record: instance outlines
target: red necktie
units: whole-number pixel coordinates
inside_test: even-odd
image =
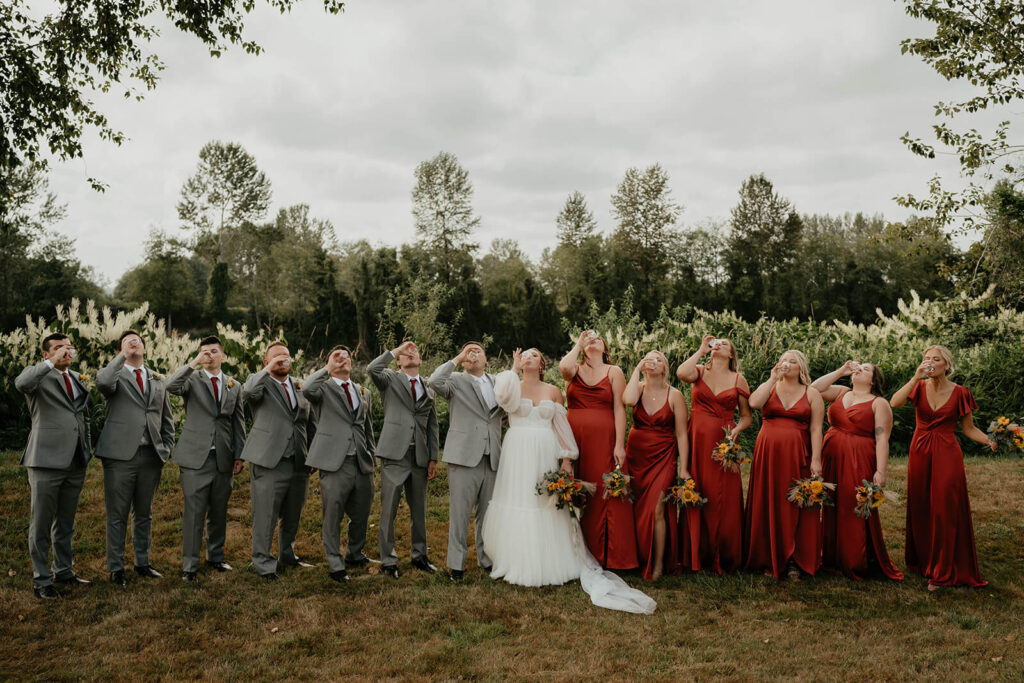
[[[345,390],[345,394],[349,405],[351,410],[353,407],[353,403],[350,391],[348,382],[343,382],[342,385]]]
[[[74,394],[72,386],[68,375],[66,371],[62,372],[62,373],[66,390],[68,395],[71,400],[74,400]]]
[[[212,382],[215,400],[219,404],[219,396],[218,377],[211,377],[211,382]]]
[[[279,382],[280,383],[286,396],[288,400],[288,403],[291,409],[295,410],[295,405],[292,398],[291,394],[288,390],[288,386],[286,381]]]
[[[136,381],[139,388],[141,394],[144,395],[145,391],[144,385],[142,377],[142,369],[136,369],[134,370],[136,377]]]
[[[415,404],[416,402],[416,378],[412,378],[410,379],[411,383],[411,387],[413,403]]]

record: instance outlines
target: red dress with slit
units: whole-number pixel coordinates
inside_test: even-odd
[[[795,480],[810,477],[811,446],[809,429],[811,410],[806,391],[791,408],[785,409],[774,388],[762,411],[762,425],[756,441],[751,468],[744,533],[745,570],[763,571],[777,578],[781,578],[791,560],[807,574],[815,574],[820,564],[821,512],[817,509],[802,509],[787,500],[787,495]]]
[[[712,451],[726,436],[724,427],[732,427],[739,396],[749,397],[749,392],[734,386],[715,395],[704,379],[704,368],[698,368],[698,378],[692,387],[691,398],[692,406],[688,429],[690,443],[689,472],[695,481],[697,489],[709,501],[700,508],[687,507],[681,523],[681,564],[694,571],[704,569],[718,574],[737,571],[742,565],[743,543],[743,496],[741,471],[726,470],[711,457]]]
[[[962,451],[955,435],[955,428],[960,419],[976,410],[977,404],[969,390],[958,384],[944,405],[935,410],[928,404],[925,379],[914,387],[908,398],[916,407],[916,428],[910,445],[907,480],[906,551],[906,570],[917,572],[928,578],[930,584],[941,586],[983,586],[988,584],[981,576],[978,566]]]
[[[665,521],[665,540],[663,556],[663,574],[670,574],[676,570],[678,546],[676,514],[676,506],[663,501],[664,494],[673,485],[677,470],[678,446],[675,434],[675,417],[667,398],[663,406],[650,416],[643,404],[642,398],[633,409],[633,425],[626,444],[627,458],[635,497],[634,510],[638,555],[643,578],[651,580],[654,563],[654,527],[656,510],[661,507]]]
[[[835,506],[823,508],[823,568],[841,572],[851,579],[862,580],[873,570],[880,570],[888,579],[901,580],[905,577],[890,560],[884,543],[878,509],[873,510],[869,519],[865,520],[856,514],[856,489],[865,480],[871,482],[876,468],[873,399],[845,407],[841,396],[830,405],[828,412],[829,428],[823,439],[823,478],[837,487],[833,493]]]
[[[602,567],[609,569],[634,569],[639,566],[635,533],[633,504],[628,501],[603,498],[603,475],[614,470],[615,421],[614,412],[614,397],[611,382],[607,375],[594,385],[588,385],[577,373],[566,388],[568,419],[578,446],[577,474],[582,480],[595,483],[598,489],[586,506],[580,522],[586,546]],[[629,461],[623,467],[624,472],[629,473]]]

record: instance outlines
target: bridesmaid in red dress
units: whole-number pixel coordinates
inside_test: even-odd
[[[680,530],[683,535],[681,562],[692,570],[706,569],[718,574],[737,571],[742,565],[743,537],[743,500],[742,477],[740,471],[726,470],[710,457],[714,447],[726,437],[733,441],[753,423],[749,403],[749,386],[740,369],[738,355],[731,341],[706,335],[698,351],[678,367],[676,374],[681,381],[693,384],[691,395],[692,411],[689,427],[691,446],[690,470],[698,490],[708,501],[702,508],[688,508]],[[703,366],[696,363],[709,352],[711,356]],[[740,414],[738,424],[733,420],[738,406]]]
[[[763,421],[755,446],[748,490],[746,522],[744,529],[745,569],[755,571],[762,571],[777,578],[799,578],[801,571],[814,576],[820,564],[820,511],[816,509],[800,509],[786,499],[794,480],[822,474],[821,452],[824,406],[818,390],[811,388],[806,359],[802,352],[790,350],[783,354],[770,376],[750,397],[750,408],[761,410]]]
[[[928,579],[928,590],[935,590],[943,586],[983,586],[988,583],[982,578],[978,567],[962,451],[955,435],[955,428],[958,421],[965,436],[996,451],[997,445],[974,425],[972,415],[977,405],[969,390],[948,379],[954,368],[952,354],[945,346],[933,346],[925,350],[923,360],[911,380],[892,396],[891,405],[897,410],[909,401],[915,405],[916,427],[910,446],[907,477],[906,562],[908,571],[918,572]]]
[[[886,550],[877,508],[867,521],[856,514],[856,488],[866,480],[885,487],[892,419],[890,404],[884,398],[884,376],[879,368],[871,364],[849,361],[840,368],[819,378],[812,385],[830,405],[827,413],[830,426],[824,437],[822,446],[824,479],[837,485],[834,495],[835,507],[825,507],[823,514],[823,568],[841,572],[851,579],[862,580],[873,570],[879,570],[889,579],[901,581],[904,577],[891,561]],[[840,378],[850,376],[852,389],[834,383]]]
[[[628,437],[626,451],[635,496],[634,511],[638,552],[643,579],[654,581],[661,577],[664,572],[674,573],[677,563],[677,530],[675,505],[663,501],[664,494],[673,485],[675,476],[688,477],[687,407],[682,392],[666,384],[668,362],[660,351],[651,351],[636,367],[623,393],[623,403],[633,407],[633,425]]]
[[[581,479],[597,484],[597,491],[588,504],[580,521],[585,542],[591,553],[605,569],[633,570],[639,566],[636,543],[633,505],[628,501],[603,498],[602,476],[619,465],[628,474],[624,444],[626,423],[625,407],[622,402],[625,380],[621,369],[611,363],[606,344],[593,330],[583,332],[575,345],[560,361],[559,368],[566,383],[568,416],[580,453],[577,463],[577,474]]]

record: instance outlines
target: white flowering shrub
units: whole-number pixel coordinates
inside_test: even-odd
[[[22,448],[30,425],[25,398],[15,389],[14,380],[23,368],[41,362],[41,342],[47,335],[58,331],[69,336],[78,353],[72,368],[85,375],[90,391],[93,440],[98,437],[105,412],[104,403],[93,383],[96,371],[108,364],[118,353],[117,340],[126,329],[136,329],[146,342],[146,364],[156,372],[169,376],[198,354],[199,339],[168,330],[164,321],[150,312],[146,303],[133,310],[114,313],[107,306],[99,310],[93,301],[86,302],[83,308],[79,300],[73,299],[69,307],[58,306],[53,320],[27,318],[25,326],[0,336],[0,392],[3,402],[0,406],[0,446],[7,448]],[[223,343],[228,357],[223,366],[225,371],[243,382],[250,373],[260,369],[265,348],[277,338],[264,329],[254,334],[244,327],[239,330],[218,324],[217,335]],[[180,427],[182,412],[181,400],[173,396],[171,401]],[[294,352],[296,369],[303,366],[302,352]]]

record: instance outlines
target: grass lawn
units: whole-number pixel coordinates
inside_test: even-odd
[[[636,575],[625,578],[658,600],[658,612],[649,618],[595,608],[578,584],[530,590],[492,581],[476,568],[473,554],[464,584],[452,586],[442,572],[430,577],[410,567],[408,513],[403,507],[397,527],[401,577],[397,582],[370,570],[357,570],[346,586],[328,581],[320,541],[320,505],[315,474],[299,535],[297,552],[317,568],[287,571],[275,585],[257,578],[249,563],[250,537],[247,472],[237,477],[229,514],[227,559],[237,570],[223,575],[203,570],[197,583],[179,580],[181,495],[176,466],[167,465],[155,503],[152,563],[167,576],[163,581],[144,581],[131,573],[127,591],[108,584],[104,567],[104,518],[101,466],[90,463],[75,534],[76,570],[95,583],[74,590],[62,600],[44,603],[33,597],[27,543],[29,486],[17,452],[0,453],[0,679],[155,678],[327,679],[397,677],[443,678],[667,679],[764,678],[893,680],[913,678],[1024,678],[1024,463],[1009,459],[970,458],[968,472],[981,570],[991,585],[981,589],[946,589],[930,594],[919,575],[898,584],[880,580],[860,583],[833,576],[781,582],[759,575],[670,577],[648,586]],[[443,472],[430,486],[428,528],[432,561],[443,566],[447,539],[447,490]],[[903,507],[886,505],[881,513],[891,557],[903,568]],[[890,463],[890,487],[904,491],[906,458]],[[371,528],[368,555],[376,557],[376,526]]]

